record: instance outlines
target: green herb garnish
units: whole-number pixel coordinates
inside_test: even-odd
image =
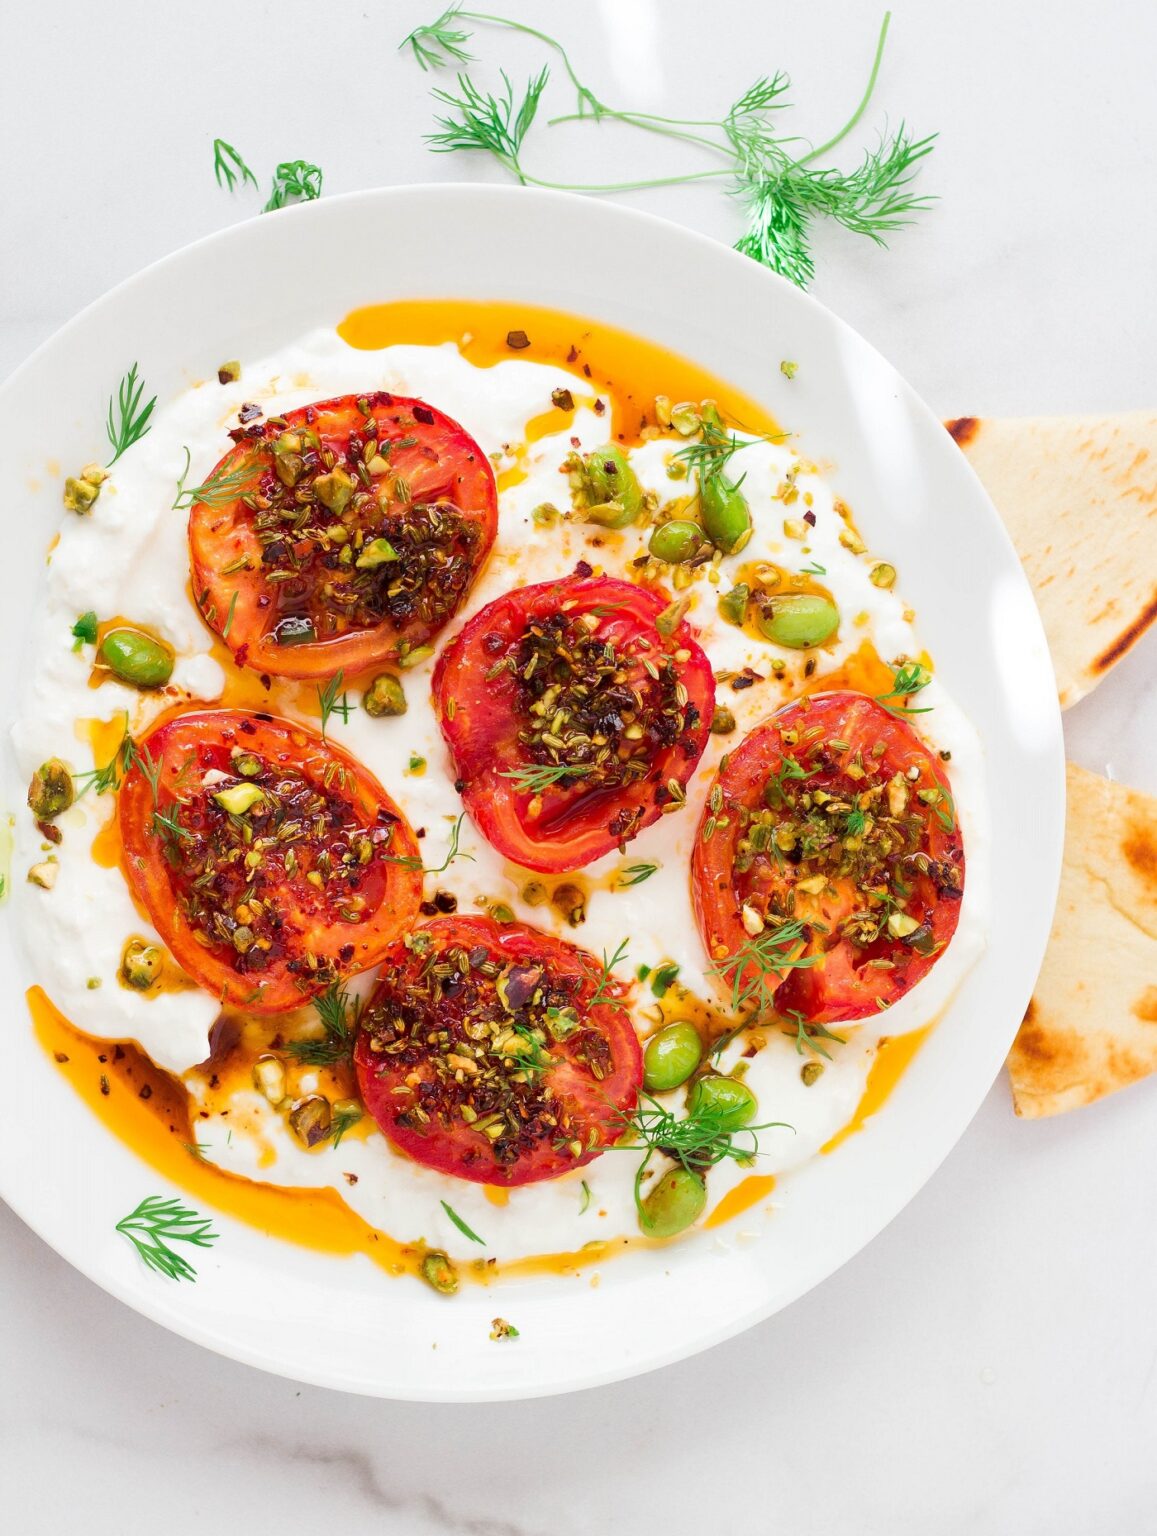
[[[178,1199],[155,1196],[144,1199],[134,1211],[117,1223],[115,1230],[130,1240],[147,1266],[171,1279],[195,1281],[197,1272],[191,1263],[168,1245],[172,1242],[183,1242],[207,1249],[219,1236],[211,1230],[211,1221],[200,1217],[197,1213],[183,1206]]]
[[[908,663],[895,668],[892,689],[874,697],[889,713],[900,719],[909,714],[931,712],[931,707],[913,707],[905,701],[921,691],[931,682],[931,674],[918,663]],[[890,705],[891,700],[902,700],[899,708]]]
[[[112,458],[107,462],[111,466],[126,451],[151,430],[150,419],[158,398],[154,396],[142,406],[144,383],[138,379],[138,365],[135,361],[129,371],[122,377],[116,395],[110,399],[106,427],[107,435],[113,450]]]
[[[234,470],[216,469],[204,484],[187,488],[185,483],[191,464],[191,453],[184,445],[185,465],[178,478],[177,491],[171,510],[185,510],[197,503],[213,508],[219,508],[230,504],[252,488],[260,467],[253,459],[245,460]]]
[[[470,1240],[479,1245],[485,1246],[485,1240],[473,1231],[445,1200],[441,1200],[440,1204],[448,1217],[459,1231]]]
[[[70,631],[75,640],[72,650],[79,652],[83,644],[95,644],[98,634],[98,620],[95,611],[88,611],[78,617]]]
[[[231,193],[240,179],[242,184],[248,180],[256,190],[258,186],[257,178],[236,149],[221,138],[215,138],[213,143],[214,159],[214,173],[218,186],[226,186]]]
[[[782,71],[758,79],[719,119],[681,119],[610,107],[579,79],[563,45],[551,35],[511,19],[452,5],[433,22],[413,30],[401,41],[424,71],[471,64],[469,22],[533,36],[558,56],[576,94],[576,111],[550,120],[550,124],[610,118],[638,130],[674,139],[723,159],[719,167],[605,185],[551,182],[531,175],[522,161],[522,150],[550,75],[547,67],[531,78],[517,99],[507,73],[497,96],[481,89],[464,70],[458,73],[457,89],[432,92],[444,111],[428,141],[434,152],[479,151],[490,155],[522,184],[588,192],[614,192],[726,178],[748,211],[748,227],[736,248],[804,287],[815,271],[809,243],[815,219],[829,218],[878,243],[928,206],[931,200],[909,189],[920,161],[932,150],[935,135],[915,141],[902,122],[896,132],[886,132],[849,172],[820,164],[858,126],[874,93],[891,17],[884,15],[865,92],[852,115],[828,141],[800,156],[797,136],[780,135],[778,117],[786,107],[790,79]]]
[[[831,1061],[830,1053],[819,1042],[824,1040],[840,1044],[846,1044],[846,1038],[836,1035],[820,1024],[807,1022],[802,1013],[792,1010],[785,1016],[792,1021],[795,1030],[794,1041],[797,1052],[802,1055],[807,1049]],[[786,1029],[785,1034],[791,1035],[791,1031]]]
[[[546,789],[565,779],[583,777],[594,771],[591,764],[529,764],[513,770],[500,772],[499,776],[512,782],[518,792],[538,796]]]
[[[313,1000],[313,1006],[325,1030],[325,1038],[321,1040],[300,1040],[288,1042],[287,1048],[299,1063],[310,1066],[333,1066],[351,1061],[362,1008],[361,998],[352,997],[345,985],[335,981],[321,995]]]
[[[279,163],[275,170],[270,196],[262,211],[266,212],[278,210],[297,200],[304,201],[316,200],[322,194],[323,172],[319,166],[303,160]]]
[[[775,928],[769,927],[757,936],[749,938],[734,954],[721,961],[711,969],[732,986],[731,1009],[736,1013],[753,1004],[757,1013],[772,1009],[775,989],[785,970],[810,967],[817,963],[821,956],[791,953],[807,935],[803,922],[791,918]]]
[[[460,813],[451,831],[448,852],[441,865],[434,867],[425,867],[421,858],[413,856],[385,856],[387,862],[392,862],[414,871],[418,871],[426,875],[435,875],[444,873],[455,860],[459,858],[474,862],[474,855],[460,850],[460,837],[462,825],[465,819],[465,813]]]
[[[329,720],[334,713],[339,714],[344,724],[348,724],[350,714],[358,707],[349,701],[348,693],[344,691],[344,670],[340,668],[324,689],[318,685],[316,690],[320,709],[322,738],[325,739]],[[228,626],[222,635],[227,636]]]
[[[616,875],[615,882],[616,888],[621,889],[629,888],[642,883],[658,871],[660,866],[656,863],[642,863],[627,866]]]

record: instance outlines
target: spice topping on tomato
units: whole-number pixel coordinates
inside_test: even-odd
[[[324,677],[389,660],[417,660],[465,599],[493,543],[498,516],[494,472],[481,448],[456,422],[422,401],[379,393],[322,402],[237,430],[236,445],[193,497],[189,528],[194,594],[204,618],[232,649],[239,663],[259,671],[295,677]]]
[[[227,1000],[260,1012],[276,1012],[300,1005],[332,982],[375,965],[391,941],[417,914],[422,886],[417,844],[398,807],[362,765],[309,729],[265,715],[223,711],[178,714],[133,748],[117,801],[127,880],[172,953],[194,981]]]
[[[956,930],[964,881],[964,852],[950,788],[940,759],[896,712],[861,694],[840,692],[797,701],[757,728],[726,758],[709,796],[692,860],[695,907],[704,942],[717,970],[732,987],[734,1005],[821,1024],[866,1017],[895,1002],[927,973]]]
[[[435,703],[465,804],[482,833],[504,855],[534,870],[574,870],[625,844],[666,811],[678,809],[706,742],[714,705],[712,669],[679,605],[661,593],[607,577],[594,578],[581,564],[575,576],[513,591],[482,609],[447,646],[434,675]]]
[[[388,952],[377,987],[362,1012],[355,1058],[363,1101],[388,1139],[416,1161],[445,1173],[476,1182],[513,1186],[555,1177],[590,1161],[623,1136],[642,1077],[641,1050],[624,1002],[629,990],[589,953],[519,923],[502,924],[483,916],[438,918],[422,924]]]

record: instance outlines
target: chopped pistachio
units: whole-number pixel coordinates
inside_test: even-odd
[[[814,1084],[823,1072],[824,1067],[822,1062],[814,1061],[807,1061],[801,1068],[800,1076],[804,1086],[810,1086]]]
[[[785,537],[801,541],[808,536],[808,525],[801,519],[789,518],[784,520],[783,530]]]
[[[530,880],[523,888],[521,893],[522,899],[525,903],[533,907],[544,905],[549,899],[549,893],[544,883],[538,880]]]
[[[444,1295],[451,1295],[457,1292],[459,1283],[457,1273],[447,1254],[443,1250],[431,1249],[422,1258],[419,1270],[422,1279],[435,1290]]]
[[[355,563],[358,569],[372,569],[384,564],[397,561],[398,555],[392,544],[383,537],[378,537],[369,542],[364,548]]]
[[[255,1087],[260,1091],[270,1104],[275,1106],[281,1103],[286,1095],[286,1072],[283,1062],[274,1054],[264,1054],[258,1058],[253,1067],[253,1079]]]
[[[429,645],[423,645],[414,648],[398,658],[398,665],[403,668],[411,668],[420,664],[433,655],[433,647]]]
[[[702,416],[699,407],[692,402],[680,402],[669,409],[670,423],[681,436],[688,437],[692,435],[702,427]]]
[[[857,532],[851,526],[847,526],[839,532],[839,542],[853,554],[863,554],[867,547]]]
[[[60,759],[52,758],[43,763],[34,773],[28,790],[27,803],[34,816],[43,821],[51,821],[68,809],[75,800],[75,789],[70,771]]]
[[[160,947],[141,939],[130,939],[126,944],[122,953],[120,973],[126,985],[136,990],[147,991],[159,980],[164,967],[164,957]]]
[[[780,362],[780,370],[784,377],[790,380],[795,378],[798,368],[798,364],[794,361],[784,359]]]
[[[562,917],[573,927],[579,926],[585,922],[586,914],[586,897],[577,885],[567,882],[555,887],[551,899],[552,904]]]
[[[230,815],[243,815],[265,799],[264,793],[260,787],[251,783],[238,783],[215,793],[212,797],[217,804]]]
[[[662,636],[669,637],[675,633],[682,621],[690,605],[690,598],[684,597],[673,601],[656,616],[655,627]]]
[[[100,494],[100,481],[91,480],[83,476],[66,478],[63,493],[63,501],[65,508],[80,515],[88,515]]]
[[[232,766],[235,772],[244,777],[249,778],[257,776],[262,770],[262,762],[258,757],[239,748],[234,748],[231,756]]]
[[[710,733],[718,735],[724,735],[732,733],[736,728],[736,720],[733,712],[725,706],[716,705],[710,726]]]
[[[58,878],[60,866],[54,856],[47,859],[30,867],[28,874],[28,881],[46,890],[52,890]]]
[[[222,386],[239,381],[241,377],[241,365],[240,360],[227,360],[218,367],[217,374],[219,382]]]
[[[512,1324],[500,1317],[494,1317],[489,1336],[491,1340],[499,1340],[519,1337],[519,1330]]]
[[[545,502],[536,506],[532,512],[532,520],[537,526],[544,527],[552,526],[560,520],[562,515],[559,509],[551,503]]]
[[[721,617],[727,622],[739,626],[743,623],[750,594],[750,587],[745,583],[739,583],[718,599],[718,606]]]
[[[290,1127],[304,1146],[311,1148],[328,1139],[332,1124],[332,1110],[328,1099],[319,1094],[310,1094],[296,1101],[291,1107],[288,1117]]]
[[[362,704],[364,712],[373,718],[400,716],[406,712],[407,704],[401,681],[392,673],[384,672],[376,675],[363,695]]]
[[[882,589],[889,589],[894,585],[897,573],[894,566],[884,561],[873,566],[869,574],[869,578],[873,585]]]
[[[902,939],[916,932],[920,925],[916,919],[905,913],[894,911],[888,914],[887,923],[887,928],[892,937]]]
[[[352,497],[356,486],[354,478],[341,466],[337,465],[327,474],[318,476],[314,481],[314,489],[319,501],[331,511],[338,515],[342,513]]]

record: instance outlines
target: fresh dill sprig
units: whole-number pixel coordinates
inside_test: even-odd
[[[222,638],[228,640],[234,619],[238,596],[238,590],[235,589],[231,595],[226,620],[221,632]]]
[[[425,867],[421,858],[413,856],[385,856],[386,861],[398,864],[408,869],[428,875],[443,874],[458,857],[473,862],[475,856],[460,849],[461,828],[465,819],[465,813],[460,813],[451,831],[447,855],[439,866]]]
[[[925,668],[918,663],[901,664],[895,669],[892,689],[874,697],[890,714],[901,719],[910,714],[931,712],[931,706],[914,707],[906,701],[921,691],[931,682],[931,676]],[[901,701],[899,708],[890,704],[891,699]]]
[[[623,1116],[624,1125],[633,1133],[632,1139],[616,1143],[611,1150],[636,1150],[640,1140],[647,1149],[636,1171],[634,1190],[636,1206],[642,1211],[642,1184],[653,1156],[659,1153],[700,1178],[711,1168],[728,1158],[743,1164],[751,1163],[758,1154],[758,1131],[775,1128],[795,1129],[784,1122],[766,1122],[735,1129],[728,1108],[708,1100],[691,1101],[687,1113],[680,1117],[642,1089],[633,1114]]]
[[[116,395],[110,398],[106,427],[108,439],[113,450],[112,458],[107,462],[111,466],[132,446],[151,430],[150,418],[158,399],[154,396],[141,406],[145,383],[138,378],[138,365],[135,361],[130,369],[121,379]]]
[[[324,1039],[290,1041],[286,1047],[300,1064],[311,1066],[333,1066],[351,1061],[362,1008],[361,998],[352,997],[345,985],[335,981],[321,995],[313,1000],[313,1006],[325,1031]]]
[[[176,495],[171,510],[187,510],[195,504],[200,504],[213,508],[225,507],[243,495],[253,486],[260,467],[254,459],[245,459],[235,470],[216,469],[204,484],[187,488],[185,483],[191,464],[190,450],[184,444],[185,464],[178,478]]]
[[[148,1267],[172,1279],[195,1281],[197,1272],[191,1263],[168,1245],[173,1242],[183,1242],[203,1248],[209,1248],[218,1236],[211,1228],[211,1221],[182,1205],[178,1199],[155,1196],[144,1199],[135,1210],[116,1224],[115,1230],[128,1238]]]
[[[344,724],[348,724],[350,713],[356,710],[357,706],[349,701],[348,693],[344,691],[344,669],[340,669],[324,688],[318,686],[316,690],[320,709],[321,727],[321,736],[325,740],[329,719],[336,713],[340,715]],[[227,637],[228,624],[223,634]],[[230,618],[233,614],[231,605]]]
[[[350,1129],[364,1118],[363,1112],[359,1107],[352,1106],[336,1109],[332,1116],[328,1135],[334,1149],[339,1146],[344,1136]]]
[[[318,165],[302,160],[281,163],[276,167],[269,198],[262,211],[267,212],[281,209],[296,200],[305,201],[316,200],[322,194],[323,172]]]
[[[954,799],[946,787],[939,785],[940,800],[934,803],[933,809],[942,828],[946,832],[951,833],[955,831],[957,825],[955,812]]]
[[[613,988],[617,983],[613,973],[615,968],[626,961],[630,941],[623,939],[609,959],[604,949],[602,959],[602,970],[594,992],[585,1006],[589,1010],[599,1005],[605,1005],[622,1009],[622,1003],[613,993]]]
[[[512,1029],[519,1042],[518,1049],[511,1053],[501,1052],[505,1059],[516,1063],[516,1070],[536,1077],[544,1074],[554,1063],[549,1053],[545,1050],[543,1041],[527,1025],[515,1024]],[[559,1016],[560,1010],[555,1009],[555,1017]]]
[[[813,562],[807,566],[801,567],[799,574],[817,576],[823,576],[827,574],[826,568],[817,562]]]
[[[257,178],[236,149],[221,138],[215,138],[213,142],[215,178],[218,186],[225,186],[232,193],[239,181],[243,184],[248,181],[256,189],[258,185]]]
[[[831,1061],[831,1055],[819,1041],[830,1041],[841,1045],[846,1043],[846,1038],[833,1033],[823,1025],[806,1021],[801,1011],[792,1010],[786,1015],[794,1027],[794,1041],[798,1055],[803,1055],[807,1049]],[[784,1033],[791,1037],[792,1030],[785,1030]]]
[[[641,884],[657,872],[660,867],[658,863],[641,863],[627,866],[617,873],[614,881],[616,889],[626,889]]]
[[[460,5],[452,5],[431,24],[415,28],[399,45],[399,51],[409,47],[415,60],[425,73],[432,68],[445,66],[451,62],[462,64],[473,62],[475,57],[465,48],[470,39],[470,33],[455,26],[462,9]]]
[[[875,91],[891,17],[890,11],[883,18],[866,89],[854,112],[836,133],[817,149],[781,132],[778,117],[788,105],[789,78],[782,70],[759,78],[717,119],[683,119],[609,107],[578,77],[561,42],[548,34],[507,17],[467,10],[455,4],[430,24],[414,29],[401,41],[424,71],[473,62],[468,46],[472,35],[462,24],[471,22],[530,35],[557,54],[577,95],[577,111],[550,120],[550,124],[611,118],[632,128],[698,146],[724,158],[719,168],[603,185],[579,185],[543,180],[528,173],[521,153],[549,76],[546,68],[531,80],[517,103],[509,77],[502,72],[503,90],[496,96],[481,90],[465,72],[458,75],[458,91],[435,90],[434,97],[449,113],[438,118],[438,132],[427,137],[435,152],[470,150],[488,153],[523,184],[589,192],[623,191],[728,177],[747,214],[747,227],[736,248],[803,287],[815,275],[810,243],[814,220],[827,217],[878,243],[930,205],[931,198],[914,194],[909,186],[936,136],[914,140],[903,123],[895,133],[885,133],[850,172],[820,163],[859,125]]]
[[[592,1192],[589,1185],[584,1178],[581,1183],[582,1196],[579,1211],[580,1215],[585,1214],[591,1203],[592,1197]]]
[[[866,814],[863,810],[856,808],[849,812],[846,817],[844,830],[847,835],[853,837],[863,836],[866,826]]]
[[[568,778],[581,778],[593,772],[592,764],[528,764],[512,770],[500,772],[499,776],[512,782],[518,792],[538,796],[546,789]]]
[[[79,652],[84,644],[95,644],[98,636],[98,620],[95,611],[89,610],[79,616],[71,628],[70,632],[74,639],[73,651]]]
[[[414,29],[399,45],[400,50],[410,47],[416,61],[424,71],[449,65],[473,62],[475,57],[466,50],[472,35],[457,25],[462,22],[475,22],[529,36],[543,43],[557,54],[576,92],[578,116],[590,115],[596,118],[611,111],[578,77],[563,45],[550,35],[528,24],[510,18],[463,9],[462,4],[452,4],[431,24]]]
[[[813,966],[821,956],[802,953],[802,946],[806,941],[805,924],[793,918],[775,928],[767,928],[757,936],[748,938],[739,949],[713,967],[713,971],[732,986],[731,1008],[736,1014],[753,1005],[757,1014],[772,1009],[775,990],[785,971]]]
[[[117,789],[129,764],[133,746],[127,712],[124,716],[124,735],[108,762],[102,767],[80,773],[73,776],[75,791],[78,798],[91,789],[98,795]]]
[[[531,77],[516,107],[512,83],[505,71],[500,71],[504,88],[497,96],[479,89],[466,73],[458,74],[458,94],[438,88],[432,95],[451,112],[435,119],[440,131],[426,136],[433,152],[446,153],[464,150],[479,150],[489,153],[524,185],[531,181],[520,164],[520,151],[524,138],[535,118],[541,96],[549,77],[549,71],[545,66],[539,74]]]
[[[473,1231],[445,1200],[441,1200],[440,1203],[444,1211],[456,1228],[470,1240],[479,1245],[485,1246],[485,1240]]]

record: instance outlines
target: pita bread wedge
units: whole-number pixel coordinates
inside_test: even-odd
[[[1008,1062],[1016,1114],[1028,1117],[1048,1116],[1086,1105],[1157,1070],[1157,800],[1069,764],[1067,772],[1068,806],[1064,858],[1057,911],[1041,975]]]
[[[1090,691],[1157,618],[1157,413],[1139,412],[1114,416],[1005,419],[959,418],[945,425],[968,457],[1005,523],[1031,582],[1042,616],[1057,677],[1060,704],[1067,708]]]

